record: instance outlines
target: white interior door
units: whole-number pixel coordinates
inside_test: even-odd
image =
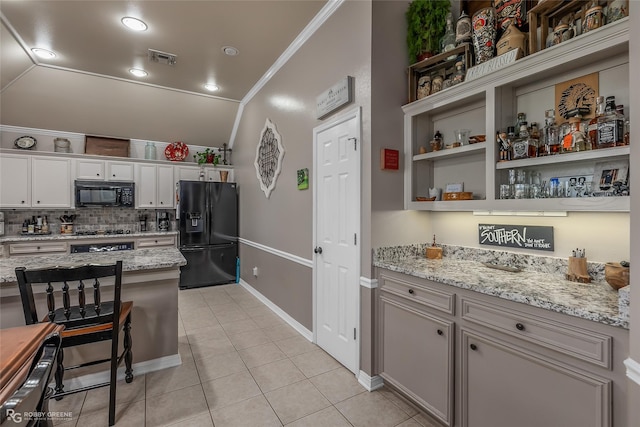
[[[351,371],[357,374],[359,367],[359,282],[360,256],[359,252],[360,214],[360,109],[358,108],[314,129],[314,250],[314,315],[314,335],[316,343]]]

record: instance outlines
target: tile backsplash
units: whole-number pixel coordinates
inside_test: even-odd
[[[145,214],[147,218],[147,231],[157,231],[156,213],[160,210],[150,209],[139,209],[108,207],[89,208],[62,210],[5,210],[5,235],[17,235],[21,233],[23,221],[34,216],[47,216],[52,233],[59,233],[61,220],[58,218],[64,215],[75,215],[74,226],[76,231],[112,230],[121,229],[125,231],[140,232],[140,226],[139,217]],[[175,223],[175,210],[164,210],[169,213],[171,221],[171,230],[176,230]]]

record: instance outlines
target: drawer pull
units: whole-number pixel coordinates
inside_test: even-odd
[[[36,249],[39,250],[42,248],[39,246],[38,245]]]
[[[443,331],[440,329],[438,329],[437,332],[437,334],[441,336],[443,335]]]
[[[410,289],[408,290],[409,294],[414,294],[414,290],[412,289]]]
[[[519,331],[523,331],[525,328],[525,326],[521,323],[516,323],[516,327]]]
[[[470,349],[474,351],[478,350],[477,349],[477,346],[474,344],[470,344]]]

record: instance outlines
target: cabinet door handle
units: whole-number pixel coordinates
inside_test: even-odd
[[[95,175],[99,177],[101,175],[98,173]]]
[[[112,174],[112,177],[116,177],[116,174]]]
[[[437,334],[441,336],[443,335],[443,331],[440,329],[438,329],[437,332]]]
[[[408,290],[409,294],[414,294],[414,290],[412,289],[410,289]]]
[[[477,349],[477,346],[474,344],[470,344],[470,349],[474,351],[478,350]]]
[[[42,248],[39,246],[38,245],[36,249],[39,250]]]
[[[37,203],[40,204],[40,201],[38,199]]]
[[[23,200],[22,199],[21,204],[24,204],[26,202]]]
[[[163,204],[163,201],[161,201],[160,204]]]
[[[525,328],[524,324],[520,323],[516,323],[516,329],[520,330],[518,331],[523,331]]]

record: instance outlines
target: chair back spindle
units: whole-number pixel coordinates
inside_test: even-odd
[[[84,290],[85,286],[83,280],[79,280],[78,287],[78,305],[79,303],[81,317],[84,318],[86,314],[86,307],[85,292]]]
[[[101,310],[101,300],[100,283],[99,281],[96,277],[93,285],[94,291],[94,308],[96,312],[97,315],[99,315]]]

